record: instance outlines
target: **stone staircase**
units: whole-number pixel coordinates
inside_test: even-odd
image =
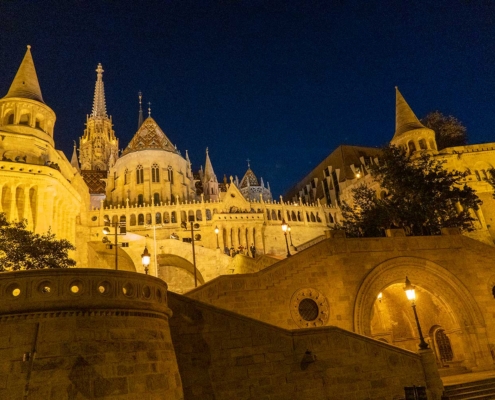
[[[481,380],[459,384],[445,386],[442,400],[484,400],[495,399],[495,377],[490,379]]]

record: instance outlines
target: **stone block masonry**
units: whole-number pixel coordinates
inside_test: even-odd
[[[302,330],[286,330],[175,294],[169,293],[169,304],[174,314],[170,321],[170,327],[184,389],[185,400],[262,399],[266,400],[311,399],[341,400],[346,399],[384,399],[401,398],[404,386],[425,385],[425,377],[420,357],[416,354],[332,326]]]
[[[171,313],[167,305],[167,286],[163,281],[149,276],[129,272],[86,269],[46,270],[12,272],[0,274],[0,398],[6,400],[24,399],[26,392],[30,400],[99,398],[104,399],[183,399],[182,386],[168,324]]]

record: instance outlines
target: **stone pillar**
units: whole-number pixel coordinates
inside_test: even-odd
[[[440,376],[436,362],[435,356],[432,349],[428,349],[424,350],[419,350],[418,352],[421,358],[421,362],[423,367],[428,395],[428,399],[433,400],[441,400],[444,390],[443,383]]]

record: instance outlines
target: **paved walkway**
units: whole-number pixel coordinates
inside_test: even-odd
[[[495,378],[495,370],[489,370],[491,371],[476,372],[457,375],[447,376],[441,378],[443,382],[444,386],[454,385],[459,384],[482,380],[488,379]]]

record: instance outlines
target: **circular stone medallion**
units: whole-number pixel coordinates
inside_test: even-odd
[[[291,316],[298,326],[302,328],[324,326],[327,324],[329,316],[329,304],[327,300],[318,290],[311,288],[304,288],[296,291],[291,298],[290,305]]]

